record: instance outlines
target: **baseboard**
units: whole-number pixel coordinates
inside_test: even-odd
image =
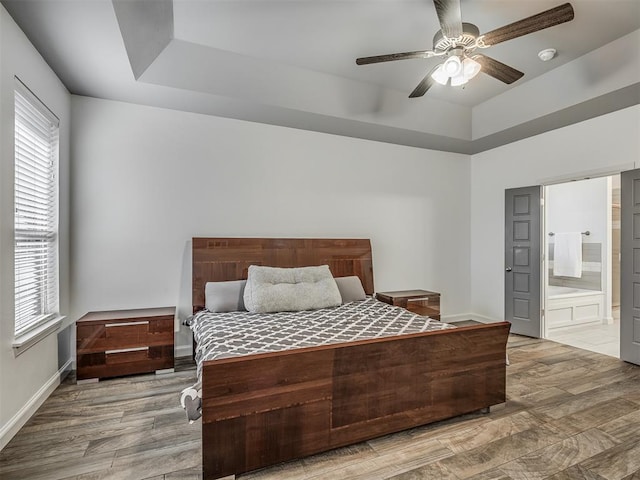
[[[175,348],[174,353],[175,357],[188,357],[192,356],[192,345],[177,345]]]
[[[60,383],[73,371],[75,370],[75,361],[72,357],[59,369],[60,379]]]
[[[74,370],[75,361],[73,358],[69,358],[62,367],[58,370],[58,374],[60,375],[60,381],[61,381],[73,370]]]
[[[453,323],[461,321],[472,320],[473,320],[472,315],[473,314],[467,313],[462,313],[464,314],[448,315],[442,315],[441,317],[441,321],[447,323]]]
[[[462,313],[464,314],[448,315],[443,315],[441,318],[442,321],[448,323],[453,323],[461,321],[471,320],[476,321],[482,323],[494,323],[504,321],[490,318],[485,316],[474,313]]]
[[[62,379],[67,376],[73,359],[69,359],[25,404],[0,430],[0,450],[2,450],[25,424],[51,394],[60,384]]]
[[[471,316],[472,320],[474,320],[483,323],[495,323],[504,321],[504,319],[497,319],[485,316],[480,314],[474,313],[472,313]]]

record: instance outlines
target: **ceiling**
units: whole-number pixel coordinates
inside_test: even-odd
[[[512,109],[530,109],[527,93],[567,66],[604,46],[640,29],[640,0],[572,0],[575,20],[497,45],[483,52],[525,73],[524,77],[510,86],[481,73],[464,87],[434,85],[423,98],[409,99],[408,95],[438,59],[417,59],[356,66],[356,57],[430,49],[434,33],[440,29],[432,0],[115,0],[2,0],[4,6],[72,93],[132,102],[435,149],[470,153],[538,133],[549,125],[556,129],[552,110],[490,129],[474,131],[474,117],[509,98],[521,100]],[[462,20],[476,24],[482,33],[559,5],[563,0],[461,0]],[[640,70],[632,86],[608,99],[608,107],[564,105],[565,124],[638,102]],[[549,63],[538,60],[537,52],[551,46],[559,52]],[[624,53],[638,63],[640,46]],[[594,100],[594,94],[585,94],[583,101]]]

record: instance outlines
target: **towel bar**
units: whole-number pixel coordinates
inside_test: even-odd
[[[589,236],[590,235],[590,231],[586,230],[588,231],[582,232],[580,233],[583,235]],[[548,234],[549,236],[553,236],[556,234],[553,232],[549,232]]]

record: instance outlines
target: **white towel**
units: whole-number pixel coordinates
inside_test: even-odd
[[[568,232],[564,233],[555,233],[554,261],[553,276],[573,277],[580,278],[582,275],[582,234],[579,232]]]

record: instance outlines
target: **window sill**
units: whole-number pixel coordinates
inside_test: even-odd
[[[46,322],[34,329],[15,338],[12,344],[15,356],[18,356],[51,334],[57,332],[65,317],[60,316]]]

